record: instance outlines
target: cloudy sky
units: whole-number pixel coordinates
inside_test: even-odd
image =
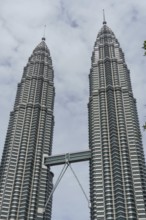
[[[55,124],[53,150],[53,154],[78,151],[88,149],[88,129],[87,106],[89,93],[88,92],[88,76],[91,63],[91,56],[94,43],[98,32],[102,26],[102,9],[105,8],[107,24],[115,33],[125,54],[126,61],[131,73],[134,96],[136,96],[141,129],[145,121],[146,109],[145,105],[146,101],[145,97],[146,93],[146,57],[143,56],[142,44],[146,37],[145,29],[146,25],[146,0],[120,0],[116,1],[110,0],[33,0],[6,0],[4,1],[0,0],[0,135],[0,158],[2,152],[9,118],[9,114],[13,107],[16,92],[17,84],[21,79],[23,68],[26,64],[29,56],[31,55],[32,51],[41,40],[43,33],[44,25],[46,25],[46,42],[51,52],[55,74],[55,85],[56,89],[55,106]],[[89,211],[87,202],[71,172],[68,170],[57,189],[54,195],[53,212],[52,220],[89,220]],[[89,197],[89,173],[88,162],[72,165]],[[56,167],[52,169],[55,175],[54,183],[62,167]],[[146,151],[146,133],[142,131],[143,143]]]

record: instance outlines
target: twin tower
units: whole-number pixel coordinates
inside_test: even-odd
[[[68,163],[85,160],[89,160],[90,168],[90,184],[91,220],[146,220],[146,168],[136,107],[136,101],[133,96],[129,71],[125,62],[124,55],[117,39],[104,20],[103,25],[96,38],[92,55],[92,60],[89,78],[89,102],[88,106],[89,112],[89,148],[87,151],[70,154],[67,158]],[[24,69],[22,79],[18,86],[17,93],[13,110],[10,114],[10,119],[4,148],[0,168],[0,220],[50,220],[52,205],[51,199],[47,202],[53,187],[52,179],[53,175],[50,170],[50,166],[54,163],[66,163],[65,154],[59,157],[51,156],[53,135],[54,119],[53,113],[55,92],[53,79],[54,75],[50,53],[43,37],[41,43],[35,48]]]

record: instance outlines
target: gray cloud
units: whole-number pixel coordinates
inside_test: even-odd
[[[146,7],[146,3],[142,1],[131,0],[127,1],[120,0],[116,2],[111,0],[100,1],[94,0],[90,1],[86,0],[75,1],[44,0],[43,2],[40,0],[25,1],[15,0],[11,1],[10,0],[1,1],[0,14],[0,90],[0,95],[1,99],[0,106],[0,131],[1,135],[0,142],[0,152],[2,152],[9,117],[9,113],[12,109],[15,97],[18,82],[20,81],[24,67],[35,46],[39,43],[43,34],[43,25],[47,24],[46,33],[46,42],[50,50],[53,62],[55,77],[56,96],[55,105],[55,127],[54,136],[53,153],[71,152],[88,148],[88,115],[87,111],[88,95],[88,76],[90,68],[92,49],[98,32],[102,25],[102,10],[104,7],[108,25],[114,32],[120,43],[125,54],[126,62],[130,70],[134,94],[137,100],[138,109],[141,127],[145,120],[146,110],[144,107],[145,102],[146,84],[145,76],[146,62],[146,57],[143,56],[142,44],[145,39],[145,34],[144,30],[146,17],[145,13]],[[53,220],[72,220],[77,219],[84,220],[89,219],[89,211],[87,203],[70,172],[68,170],[54,195],[53,214]],[[89,192],[89,186],[88,163],[83,163],[73,166],[82,182],[87,193]],[[58,167],[52,169],[55,173],[54,182],[62,168]],[[146,143],[146,134],[142,131],[144,147]]]

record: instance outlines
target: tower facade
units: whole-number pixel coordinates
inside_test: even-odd
[[[45,42],[45,38],[42,38],[41,42],[34,50],[28,61],[27,65],[24,69],[22,79],[18,86],[13,112],[10,113],[10,118],[0,169],[0,219],[3,220],[8,219],[12,220],[31,219],[51,219],[51,202],[47,205],[45,215],[42,211],[52,187],[52,179],[53,175],[45,165],[44,167],[44,157],[50,155],[52,150],[52,144],[54,120],[53,114],[54,98],[55,93],[53,79],[53,68],[49,50]]]
[[[91,214],[91,220],[97,220],[146,220],[146,175],[145,162],[143,150],[136,106],[136,101],[133,95],[130,78],[129,71],[125,62],[124,55],[119,43],[114,34],[104,20],[103,25],[97,36],[91,60],[92,64],[89,76],[90,86],[90,95],[88,107],[89,109],[89,146],[91,151],[90,170]]]
[[[136,106],[136,101],[133,95],[130,78],[130,74],[126,64],[122,50],[119,43],[114,34],[104,21],[103,26],[99,32],[96,39],[92,56],[92,64],[89,76],[90,85],[89,112],[89,151],[53,156],[51,157],[54,120],[53,114],[55,90],[53,80],[54,76],[51,58],[49,50],[43,37],[41,42],[34,50],[28,61],[23,73],[22,79],[18,86],[14,108],[10,115],[10,119],[3,154],[0,169],[0,220],[51,220],[51,200],[48,204],[44,214],[43,209],[52,190],[52,181],[53,175],[50,171],[50,165],[67,164],[68,167],[69,163],[90,160],[90,189],[91,211],[91,220],[146,220],[146,169]]]

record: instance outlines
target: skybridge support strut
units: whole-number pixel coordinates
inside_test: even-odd
[[[49,196],[45,205],[44,209],[41,209],[41,213],[45,213],[48,202],[49,203],[52,196],[54,192],[62,178],[68,167],[70,167],[71,170],[81,189],[85,197],[88,202],[88,207],[91,208],[91,205],[87,195],[86,194],[81,184],[72,167],[71,168],[71,163],[73,163],[85,161],[89,161],[91,158],[91,152],[90,150],[86,150],[86,151],[77,152],[73,153],[68,153],[59,155],[44,157],[44,165],[49,167],[51,166],[60,165],[64,164],[64,166],[53,188],[50,195]]]

